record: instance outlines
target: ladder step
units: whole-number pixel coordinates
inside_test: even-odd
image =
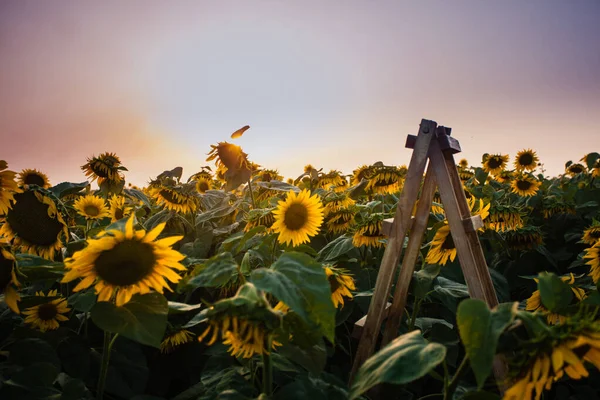
[[[483,221],[480,215],[475,215],[465,219],[464,218],[463,222],[466,232],[476,232],[479,228],[485,227]],[[382,233],[388,237],[391,235],[394,219],[395,218],[390,218],[382,220]],[[410,218],[414,224],[414,216]]]
[[[362,318],[355,322],[353,329],[352,336],[353,337],[359,339],[361,338],[363,328],[366,322],[367,316],[368,315],[364,315]],[[387,318],[388,313],[392,303],[388,302],[387,301],[386,306],[383,315],[384,319]]]

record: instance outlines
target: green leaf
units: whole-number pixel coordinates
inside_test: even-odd
[[[331,299],[330,285],[322,266],[311,257],[303,253],[289,252],[284,254],[268,269],[256,269],[251,275],[251,280],[257,288],[270,293],[282,301],[307,322],[314,323],[325,337],[333,343],[335,334],[335,318],[336,310]]]
[[[196,234],[197,238],[192,242],[183,244],[179,250],[182,253],[190,257],[203,259],[208,255],[212,245],[213,233],[212,228],[208,227],[200,227],[196,229]]]
[[[476,299],[465,299],[459,304],[457,312],[457,322],[460,336],[465,348],[466,354],[469,359],[471,367],[474,373],[479,389],[481,389],[485,381],[491,372],[492,368],[493,360],[500,335],[512,322],[515,316],[517,309],[518,303],[504,303],[500,305],[491,312],[488,307],[483,301]]]
[[[137,294],[127,303],[121,307],[116,306],[110,302],[99,302],[95,304],[91,311],[91,316],[94,323],[102,330],[114,333],[118,333],[123,336],[143,344],[159,348],[167,325],[168,303],[165,297],[158,293],[150,293],[143,295]]]
[[[61,365],[60,361],[56,353],[50,344],[40,339],[34,338],[26,338],[18,341],[10,347],[9,360],[10,363],[25,367],[40,362],[49,363],[55,366],[59,371]]]
[[[432,284],[436,277],[439,275],[441,266],[438,264],[427,264],[424,268],[420,270],[413,273],[413,289],[415,297],[420,298],[424,298],[428,294],[431,289]]]
[[[38,387],[51,386],[57,378],[59,371],[54,364],[45,362],[37,362],[39,363],[34,363],[15,373],[11,377],[9,384],[15,384],[18,386],[27,388]]]
[[[139,200],[143,202],[145,206],[150,207],[151,207],[151,204],[149,200],[145,194],[139,190],[135,189],[123,189],[124,193],[129,196],[135,199]]]
[[[329,261],[334,260],[342,255],[346,254],[354,249],[352,237],[344,235],[338,237],[334,240],[326,245],[319,253],[319,259],[325,261]]]
[[[96,303],[97,296],[93,290],[87,290],[89,291],[79,292],[75,293],[68,298],[68,304],[72,306],[76,310],[82,312],[89,312]]]
[[[545,307],[552,312],[557,312],[559,313],[568,306],[571,302],[573,294],[569,285],[561,280],[559,277],[552,273],[543,272],[539,274],[538,288],[540,292],[541,300]]]
[[[232,277],[236,275],[238,266],[232,255],[227,252],[223,253],[220,253],[208,260],[203,264],[195,268],[201,269],[201,271],[187,282],[187,286],[198,287],[217,287],[222,286],[228,282]]]
[[[368,359],[360,368],[352,384],[349,399],[355,399],[373,387],[381,383],[406,384],[422,377],[443,361],[446,355],[446,347],[440,344],[427,342],[421,335],[419,331],[413,331],[397,338],[384,348]]]
[[[78,193],[85,188],[90,185],[87,181],[85,182],[79,183],[63,182],[54,186],[49,189],[56,197],[61,198],[69,194],[73,194]]]

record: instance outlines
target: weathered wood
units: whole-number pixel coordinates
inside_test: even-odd
[[[383,347],[389,343],[397,336],[406,303],[409,288],[419,253],[423,237],[427,227],[433,198],[436,188],[435,176],[431,165],[429,165],[426,174],[420,196],[414,221],[409,236],[408,244],[403,257],[400,273],[396,285],[393,297],[391,309],[389,310],[381,345]]]
[[[365,315],[357,321],[355,322],[352,333],[352,337],[356,338],[360,338],[363,329],[366,322],[367,316],[368,315]],[[393,303],[387,302],[386,305],[384,312],[384,318],[387,318],[389,311],[389,310]]]
[[[450,150],[454,154],[462,152],[459,141],[450,136],[449,137],[450,128],[440,127],[443,129],[438,137],[438,141],[440,145],[441,150],[444,151]],[[416,141],[416,136],[412,135],[408,135],[406,140],[405,147],[408,148],[413,149]]]
[[[387,218],[389,219],[384,219],[382,222],[382,227],[381,232],[385,235],[389,237],[392,233],[394,218]],[[412,229],[412,226],[414,222],[415,217],[413,216],[411,219],[410,223],[409,230]]]
[[[409,165],[402,192],[396,210],[393,227],[382,260],[371,301],[356,354],[350,378],[351,381],[359,368],[373,354],[383,319],[385,305],[389,296],[393,277],[395,273],[403,246],[404,238],[409,227],[412,209],[416,201],[426,164],[428,151],[431,143],[436,142],[431,140],[435,133],[437,126],[436,122],[423,119],[420,125],[418,136]]]
[[[484,223],[480,215],[476,215],[467,218],[463,220],[464,227],[466,232],[475,232],[479,229],[484,227]]]

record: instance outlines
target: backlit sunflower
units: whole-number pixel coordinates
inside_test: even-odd
[[[403,181],[403,175],[399,168],[392,166],[384,166],[380,167],[375,167],[372,171],[372,173],[369,177],[369,182],[365,188],[365,192],[373,194],[390,194],[395,193],[401,190]]]
[[[521,210],[515,206],[507,205],[503,206],[495,203],[494,206],[490,208],[490,213],[484,222],[486,229],[490,229],[498,232],[502,232],[510,230],[514,230],[523,227],[524,223],[522,217]]]
[[[583,258],[589,260],[585,263],[590,266],[590,271],[589,276],[591,276],[596,285],[600,279],[600,241],[597,241],[594,245],[586,249]]]
[[[578,163],[576,163],[569,165],[566,169],[566,173],[574,177],[575,176],[579,174],[583,173],[587,170],[586,169],[583,165]]]
[[[237,145],[226,142],[220,142],[216,145],[211,145],[212,150],[208,153],[209,157],[205,161],[210,161],[214,160],[217,167],[225,166],[228,169],[236,169],[244,167],[249,167],[248,160],[248,154],[244,153],[241,147]]]
[[[591,173],[592,177],[596,178],[600,178],[600,159],[598,159],[595,163],[591,171]]]
[[[469,163],[467,159],[463,158],[459,161],[459,162],[458,166],[462,168],[467,168],[469,167]]]
[[[151,195],[158,205],[170,210],[186,214],[196,212],[198,208],[198,199],[195,193],[195,187],[191,184],[183,185],[171,187],[170,186],[158,185],[151,188]]]
[[[37,328],[43,332],[58,329],[59,326],[59,322],[67,321],[69,318],[64,315],[70,311],[70,309],[67,305],[67,300],[61,296],[58,295],[57,290],[51,290],[46,295],[42,292],[36,292],[36,296],[41,297],[56,297],[56,298],[45,303],[25,309],[22,314],[26,316],[25,323]]]
[[[280,173],[276,170],[268,169],[263,169],[258,172],[256,176],[256,179],[263,182],[269,182],[272,180],[282,181],[283,180],[283,176],[279,174]]]
[[[387,238],[382,232],[382,222],[384,218],[384,214],[371,214],[368,219],[360,223],[357,227],[353,237],[353,246],[358,247],[365,246],[378,248],[384,246],[383,240]]]
[[[526,310],[532,312],[539,312],[546,315],[548,323],[554,325],[565,322],[566,317],[556,313],[551,312],[545,308],[541,301],[540,290],[535,290],[526,302]],[[570,285],[573,293],[578,301],[582,301],[586,297],[584,289],[574,286],[575,278],[572,273],[567,276],[559,277],[562,281]],[[539,279],[534,278],[535,282],[539,284]]]
[[[212,187],[212,179],[204,177],[201,177],[196,180],[195,181],[195,188],[198,193],[202,194],[206,193],[206,191],[211,189]]]
[[[509,247],[515,250],[528,250],[533,249],[542,244],[543,244],[543,237],[541,231],[538,227],[530,226],[524,226],[515,230],[509,230],[504,232],[503,235],[504,239]]]
[[[325,271],[331,288],[331,297],[335,308],[338,308],[339,305],[344,306],[344,297],[351,299],[354,298],[350,290],[356,290],[353,278],[344,270],[328,264],[324,266]]]
[[[79,197],[74,203],[73,206],[76,211],[80,215],[84,217],[88,220],[98,220],[102,219],[111,215],[110,211],[106,204],[105,200],[101,197],[90,194],[88,195]]]
[[[344,178],[342,176],[340,171],[335,170],[331,170],[329,173],[320,175],[318,179],[317,186],[324,189],[330,189],[331,186],[335,187],[342,186]]]
[[[45,189],[49,188],[51,186],[47,175],[42,172],[35,169],[23,169],[19,174],[18,178],[18,182],[20,186],[31,185],[36,185]]]
[[[351,209],[340,209],[336,211],[328,214],[325,218],[325,225],[327,228],[328,232],[335,234],[339,234],[343,233],[347,231],[353,226],[354,222],[354,218],[355,212]]]
[[[189,343],[193,341],[195,336],[192,332],[184,329],[178,329],[180,330],[175,330],[165,336],[163,340],[160,345],[160,349],[161,353],[166,354],[173,352],[175,348],[184,344]]]
[[[600,240],[600,222],[598,221],[594,221],[594,223],[589,228],[585,229],[583,233],[582,242],[589,245],[593,245]]]
[[[127,206],[125,197],[116,195],[113,195],[109,201],[110,207],[110,211],[109,209],[111,219],[111,223],[122,219],[129,216],[132,211],[132,207]]]
[[[53,259],[56,251],[64,247],[60,237],[68,238],[68,230],[61,214],[57,209],[55,202],[50,198],[36,189],[31,189],[14,195],[16,202],[6,215],[6,221],[0,229],[0,237],[4,237],[10,240],[13,239],[13,244],[23,252],[40,256],[47,259]]]
[[[262,226],[266,227],[268,231],[270,230],[275,221],[275,218],[273,213],[273,209],[254,209],[249,211],[245,218],[246,222],[246,226],[244,227],[244,231],[247,232],[254,228],[258,226]]]
[[[354,205],[355,201],[346,194],[339,194],[335,195],[327,195],[323,200],[324,212],[326,216],[331,213],[338,211],[342,209],[348,208]]]
[[[12,171],[6,169],[8,166],[4,160],[0,160],[0,215],[6,214],[14,201],[14,194],[20,192],[21,192],[15,179],[16,173]]]
[[[451,234],[449,225],[447,224],[438,229],[432,241],[426,257],[426,262],[430,264],[437,264],[444,265],[449,261],[454,261],[457,255],[457,251]]]
[[[493,175],[496,175],[506,168],[507,164],[509,160],[509,155],[493,154],[495,155],[489,155],[484,159],[483,164],[483,170]]]
[[[356,185],[360,183],[363,179],[370,179],[370,177],[373,171],[371,166],[364,165],[353,171],[352,181],[351,179],[351,181],[352,185]]]
[[[100,185],[105,181],[109,181],[117,183],[124,179],[120,171],[122,170],[126,170],[126,168],[122,166],[119,157],[113,153],[108,152],[100,154],[98,157],[94,156],[87,159],[87,163],[80,167],[91,181],[97,180],[98,185]]]
[[[533,171],[537,166],[539,159],[535,151],[529,149],[525,149],[518,152],[515,158],[514,164],[515,170],[519,172],[524,171]]]
[[[164,289],[171,290],[166,280],[176,284],[181,278],[174,270],[183,271],[187,269],[179,262],[186,257],[170,247],[183,238],[180,235],[155,240],[165,227],[165,223],[158,224],[152,231],[148,232],[141,230],[134,231],[133,224],[134,220],[133,216],[127,221],[124,232],[116,229],[110,230],[100,238],[89,240],[87,247],[75,253],[72,258],[66,261],[65,267],[68,271],[61,282],[69,282],[79,278],[83,278],[73,290],[76,292],[95,285],[95,291],[98,295],[98,301],[110,301],[114,296],[116,300],[116,305],[120,306],[128,302],[135,293],[144,294],[149,293],[153,289],[162,294]]]
[[[291,242],[293,246],[297,246],[303,243],[309,242],[309,236],[315,236],[318,232],[323,221],[323,207],[317,194],[311,196],[309,190],[303,190],[302,192],[296,193],[292,191],[288,192],[287,198],[278,202],[277,208],[273,213],[275,216],[275,222],[272,226],[274,232],[279,234],[278,239],[279,243],[284,243],[288,244]]]
[[[19,313],[18,302],[20,299],[18,292],[20,285],[16,275],[17,266],[15,257],[10,250],[9,246],[4,247],[0,242],[0,295],[4,295],[4,301],[9,308],[14,312],[18,314]]]
[[[541,182],[534,177],[530,175],[519,175],[511,182],[512,192],[524,197],[530,197],[536,194],[541,186]]]

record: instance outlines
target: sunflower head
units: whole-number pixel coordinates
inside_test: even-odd
[[[383,240],[387,237],[382,232],[382,222],[385,217],[385,215],[381,213],[373,213],[359,223],[357,224],[355,232],[353,236],[353,246],[358,247],[365,246],[378,248],[384,246]]]
[[[351,229],[354,224],[354,218],[355,212],[350,208],[343,208],[336,211],[329,213],[325,219],[325,225],[327,228],[328,232],[335,234],[341,234],[346,232]]]
[[[36,296],[41,297],[52,297],[53,299],[42,304],[31,307],[23,311],[23,315],[26,315],[25,323],[37,328],[43,332],[50,330],[56,330],[59,326],[59,322],[66,321],[69,319],[64,314],[68,313],[70,309],[67,305],[67,300],[63,297],[57,294],[57,290],[52,290],[45,294],[42,292],[36,292]]]
[[[311,196],[309,190],[304,190],[298,193],[292,191],[288,192],[286,199],[279,201],[277,208],[273,213],[275,217],[275,221],[272,227],[273,231],[279,234],[278,239],[279,243],[292,243],[293,247],[310,241],[309,237],[317,234],[323,221],[323,206],[317,194]]]
[[[119,157],[113,153],[107,152],[101,154],[97,157],[93,156],[87,159],[87,163],[82,166],[81,167],[87,177],[91,179],[91,181],[97,180],[98,185],[101,185],[103,182],[108,181],[118,183],[124,179],[120,171],[127,170],[124,166],[122,166]]]
[[[0,294],[4,294],[4,300],[8,307],[14,312],[18,314],[19,313],[18,302],[20,299],[18,292],[20,285],[16,274],[17,268],[16,259],[9,246],[0,243]]]
[[[539,160],[538,156],[537,156],[536,152],[530,149],[525,149],[518,152],[515,158],[514,164],[515,170],[519,172],[526,171],[531,171],[535,170],[538,164]]]
[[[462,168],[467,168],[469,167],[469,163],[467,159],[464,158],[460,160],[458,166]]]
[[[273,213],[273,209],[254,209],[249,211],[247,215],[245,216],[246,224],[244,231],[247,232],[254,228],[258,226],[263,226],[270,230],[275,221],[275,218]]]
[[[372,171],[372,166],[363,165],[353,171],[351,182],[352,185],[356,185],[360,183],[363,179],[369,179],[371,175]]]
[[[18,184],[15,180],[16,173],[12,171],[6,169],[8,166],[5,160],[0,160],[0,215],[6,214],[14,201],[14,193],[22,192],[22,190],[18,188]]]
[[[76,211],[80,215],[84,217],[88,220],[99,220],[110,216],[111,215],[109,210],[104,199],[98,196],[90,194],[85,196],[81,196],[74,202],[73,206]]]
[[[341,305],[343,308],[344,304],[344,298],[352,299],[353,297],[351,290],[356,290],[354,281],[351,275],[345,270],[338,268],[330,264],[328,264],[323,266],[331,288],[331,295],[334,306],[337,308]]]
[[[600,241],[597,241],[594,245],[586,249],[584,254],[583,259],[587,261],[586,264],[590,266],[590,271],[589,276],[591,276],[596,285],[600,279]]]
[[[129,216],[132,212],[132,208],[126,204],[126,200],[124,196],[113,195],[109,201],[110,209],[109,211],[111,219],[111,223],[115,222]]]
[[[449,225],[447,223],[438,229],[432,241],[426,257],[426,262],[430,264],[437,264],[444,265],[449,261],[454,261],[457,255],[457,251],[451,234]]]
[[[484,220],[485,228],[500,232],[517,229],[521,228],[524,224],[522,217],[522,210],[514,205],[505,205],[495,204],[490,207],[490,215]]]
[[[182,213],[184,214],[197,212],[199,204],[195,184],[185,184],[176,186],[156,185],[150,189],[150,196],[155,200],[158,205],[170,210]]]
[[[344,179],[341,172],[336,170],[332,170],[326,174],[322,174],[319,176],[317,186],[321,188],[328,189],[333,186],[334,187],[342,186]]]
[[[184,344],[192,342],[196,336],[191,332],[184,329],[178,329],[172,331],[166,335],[160,345],[160,349],[161,353],[166,354],[172,353],[176,348]]]
[[[249,167],[248,154],[244,153],[241,147],[227,142],[220,142],[216,145],[211,145],[212,150],[208,153],[209,157],[205,161],[211,161],[215,160],[217,167],[223,166],[229,169],[238,169],[244,167]]]
[[[73,290],[76,292],[95,285],[95,290],[98,295],[98,301],[109,301],[114,298],[118,307],[129,301],[134,294],[147,294],[153,289],[162,294],[164,289],[171,290],[166,280],[176,284],[182,278],[174,270],[185,271],[186,267],[179,262],[186,257],[170,247],[180,240],[183,236],[174,236],[156,240],[159,235],[165,227],[165,223],[158,224],[152,231],[134,230],[134,216],[127,220],[124,231],[117,229],[110,230],[98,238],[89,240],[87,246],[82,250],[75,252],[72,258],[66,261],[65,267],[68,271],[63,278],[62,282],[69,282],[79,278],[83,278]]]
[[[492,155],[487,155],[487,157],[484,157],[483,166],[483,170],[493,175],[496,175],[506,168],[509,159],[509,155],[494,154]]]
[[[526,301],[526,310],[532,312],[538,312],[547,316],[547,322],[552,325],[560,324],[566,321],[566,316],[551,312],[545,308],[541,300],[540,290],[535,290],[532,294]],[[586,297],[585,290],[574,285],[575,281],[574,274],[570,274],[559,278],[569,285],[576,301],[581,301]],[[539,284],[539,279],[534,278],[535,282]]]
[[[270,169],[262,169],[257,173],[256,178],[260,181],[265,182],[269,182],[272,180],[282,181],[283,180],[283,176],[279,174],[280,173],[276,170]]]
[[[325,216],[331,213],[347,208],[352,207],[356,202],[346,194],[328,194],[323,200],[324,210]]]
[[[566,173],[574,177],[578,175],[586,172],[586,167],[579,163],[573,163],[566,167]]]
[[[42,188],[46,189],[51,186],[47,175],[42,172],[35,169],[24,169],[19,173],[18,180],[19,185],[26,188],[30,185],[36,185]]]
[[[212,179],[204,177],[200,177],[194,181],[195,183],[195,187],[196,191],[200,194],[204,194],[205,193],[212,188]]]
[[[497,182],[504,183],[511,183],[515,176],[514,172],[506,170],[503,170],[498,174],[494,176],[494,178]]]
[[[521,196],[526,197],[530,197],[535,195],[538,191],[541,185],[541,182],[531,175],[522,174],[518,176],[511,182],[512,192]]]
[[[61,237],[68,239],[68,231],[67,226],[53,199],[40,190],[32,188],[26,191],[14,195],[15,203],[6,215],[6,219],[0,230],[0,237],[11,239],[16,247],[20,247],[22,252],[38,255],[47,259],[53,259],[56,251],[60,250],[63,245]]]
[[[583,243],[590,245],[594,245],[596,242],[600,241],[600,221],[594,220],[591,226],[584,230],[582,240]]]
[[[401,169],[393,166],[378,166],[373,168],[369,178],[369,182],[365,189],[366,192],[372,194],[391,194],[400,191],[402,187],[403,175]]]
[[[533,226],[524,226],[514,230],[508,230],[503,233],[504,239],[510,248],[516,250],[528,250],[533,249],[543,244],[543,236],[540,228]]]

